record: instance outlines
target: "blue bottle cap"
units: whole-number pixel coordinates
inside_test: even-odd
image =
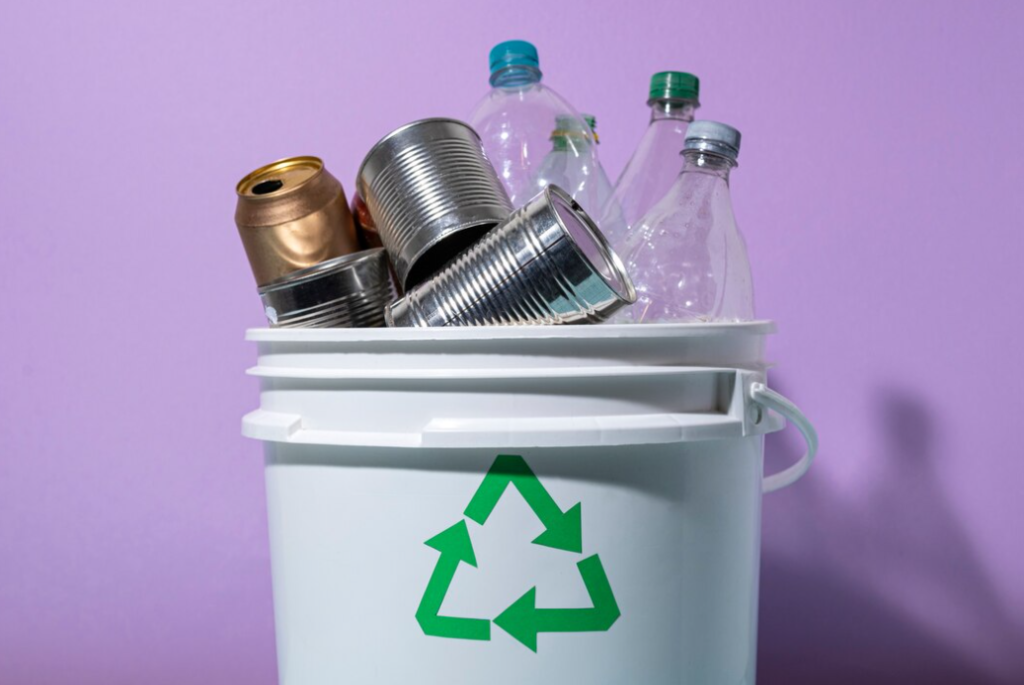
[[[539,70],[539,60],[536,48],[533,44],[522,40],[511,40],[499,43],[491,50],[489,56],[490,70],[492,74],[501,69],[511,66],[529,66]]]

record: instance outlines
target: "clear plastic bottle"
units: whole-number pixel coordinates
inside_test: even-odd
[[[611,200],[612,186],[597,158],[596,146],[598,141],[596,133],[596,120],[592,116],[583,114],[588,131],[579,131],[575,125],[575,118],[570,115],[559,115],[554,122],[554,129],[550,135],[551,146],[533,180],[533,189],[530,195],[535,195],[549,185],[558,186],[568,193],[593,217],[598,217],[601,211]]]
[[[557,118],[561,125],[557,127],[571,137],[585,138],[592,142],[592,132],[579,113],[560,95],[541,83],[542,75],[536,48],[526,41],[514,40],[498,44],[490,52],[491,90],[478,104],[471,115],[469,123],[481,137],[485,151],[501,178],[515,207],[523,206],[539,190],[536,180],[543,161],[552,148],[551,133]],[[591,175],[601,168],[595,154],[585,160],[592,168]],[[601,207],[594,207],[596,217]]]
[[[651,110],[649,125],[634,153],[615,185],[612,203],[602,209],[601,225],[614,248],[622,249],[625,233],[667,193],[678,176],[680,165],[679,152],[683,147],[688,124],[693,121],[699,102],[699,78],[686,72],[665,71],[654,74],[650,81],[648,105]]]
[[[740,132],[727,125],[709,121],[695,121],[689,127],[682,154],[685,160],[682,172],[666,195],[630,230],[627,240],[625,263],[638,291],[638,301],[616,321],[644,323],[690,321],[738,321],[754,319],[754,301],[751,272],[745,242],[735,222],[729,188],[729,172],[736,164],[740,142]]]

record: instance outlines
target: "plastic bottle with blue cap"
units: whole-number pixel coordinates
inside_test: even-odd
[[[751,271],[745,242],[736,224],[729,190],[729,173],[737,164],[741,136],[738,130],[725,124],[709,121],[694,121],[688,128],[682,153],[684,160],[682,172],[668,192],[629,232],[623,252],[627,271],[633,279],[638,294],[636,303],[619,315],[617,322],[653,323],[695,321],[745,321],[754,319],[754,298]]]
[[[555,91],[543,84],[537,49],[527,41],[513,40],[500,43],[490,51],[490,90],[474,109],[469,122],[481,137],[485,152],[497,171],[515,207],[523,205],[551,182],[546,176],[554,165],[563,182],[572,187],[563,188],[596,219],[603,208],[601,204],[610,193],[610,184],[598,159],[593,131],[577,110]],[[592,191],[603,182],[608,188],[598,200],[591,199]],[[541,170],[550,152],[555,158],[547,169]]]

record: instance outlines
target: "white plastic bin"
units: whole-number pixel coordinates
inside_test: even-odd
[[[817,449],[815,433],[796,407],[765,387],[764,342],[772,323],[506,328],[251,330],[247,337],[259,344],[260,408],[243,418],[243,434],[264,441],[280,680],[286,685],[409,683],[517,685],[529,683],[740,685],[754,683],[761,493],[799,479]],[[785,423],[777,412],[788,416],[807,438],[808,452],[796,465],[763,481],[763,436]]]

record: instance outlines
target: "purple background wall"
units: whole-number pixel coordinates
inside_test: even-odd
[[[232,218],[236,180],[265,161],[293,154],[319,154],[349,188],[362,155],[378,137],[408,120],[434,115],[465,116],[486,88],[486,52],[498,40],[521,36],[536,41],[548,82],[580,108],[598,114],[604,164],[617,176],[646,124],[646,80],[655,69],[690,69],[703,79],[703,116],[735,123],[745,135],[733,196],[754,264],[760,314],[780,322],[770,353],[779,364],[772,380],[815,419],[823,444],[820,461],[803,483],[765,499],[760,683],[1024,683],[1024,452],[1020,436],[1021,323],[1024,126],[1023,5],[1016,3],[634,3],[516,1],[504,5],[429,3],[12,3],[0,22],[0,544],[0,683],[273,683],[276,672],[260,447],[239,437],[239,417],[256,405],[256,384],[243,373],[255,356],[242,331],[263,321]],[[798,439],[788,434],[770,440],[771,466],[795,457]]]

